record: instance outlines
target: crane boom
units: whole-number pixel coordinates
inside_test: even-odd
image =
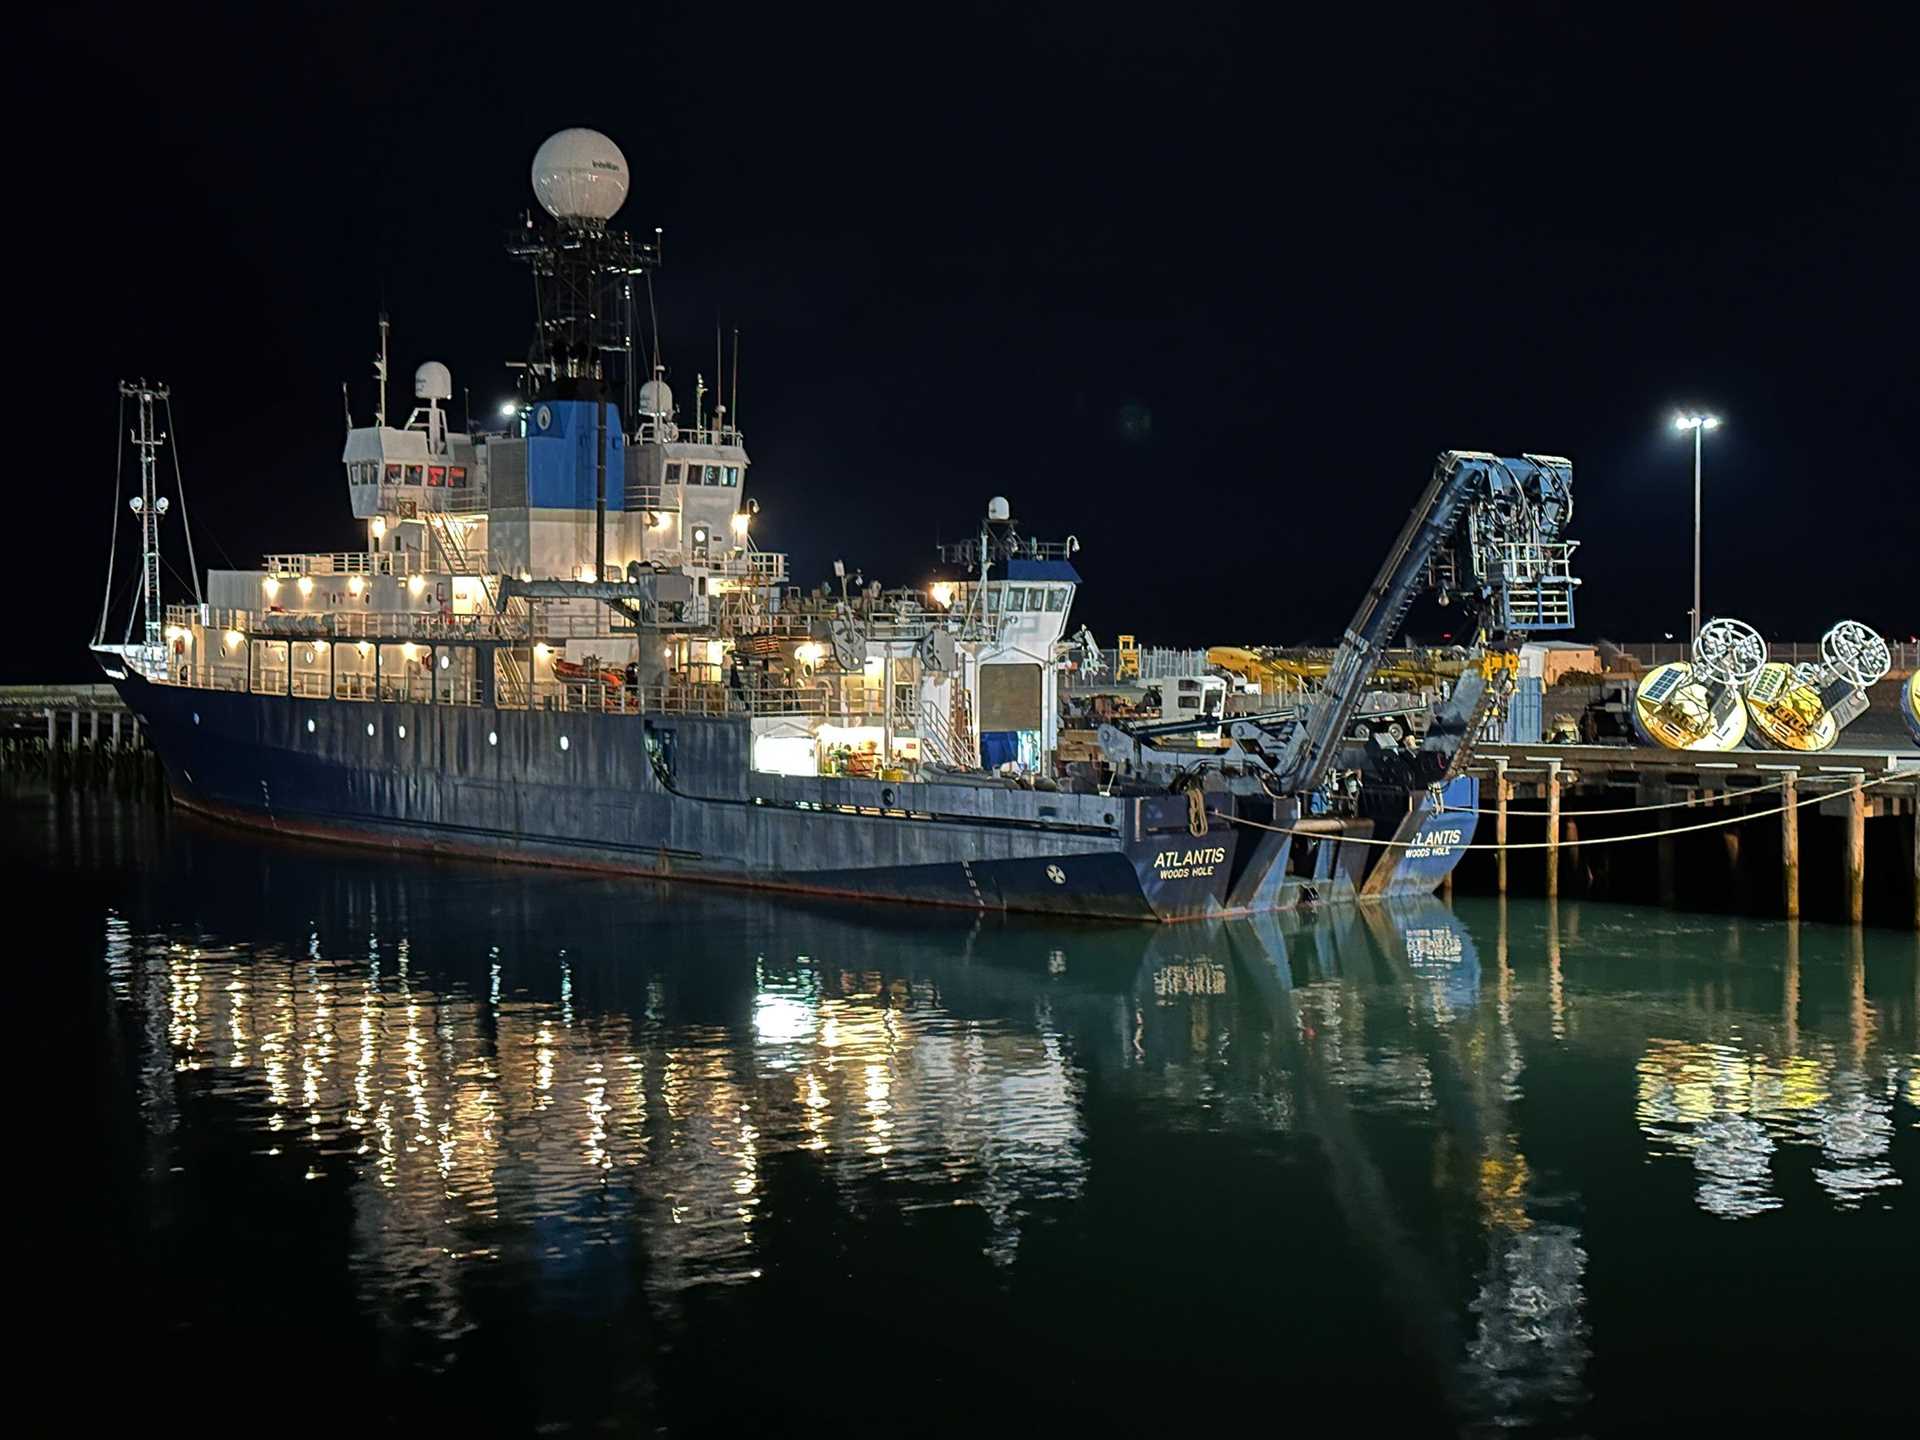
[[[1574,543],[1560,538],[1572,511],[1572,464],[1564,458],[1530,455],[1511,460],[1482,452],[1448,451],[1440,454],[1430,481],[1358,607],[1331,662],[1321,695],[1279,762],[1276,790],[1305,795],[1324,783],[1367,686],[1417,595],[1430,588],[1462,603],[1477,646],[1507,644],[1526,631],[1572,628],[1574,580],[1568,567]]]

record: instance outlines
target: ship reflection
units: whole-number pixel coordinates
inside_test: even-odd
[[[1570,1411],[1583,1401],[1590,1346],[1580,1172],[1553,1138],[1521,1123],[1529,1068],[1589,1049],[1636,1077],[1637,1122],[1654,1157],[1691,1160],[1700,1206],[1719,1216],[1753,1215],[1785,1203],[1771,1176],[1780,1150],[1805,1149],[1831,1202],[1851,1206],[1891,1185],[1892,1098],[1915,1099],[1915,1064],[1888,1051],[1858,963],[1850,962],[1841,1035],[1802,997],[1797,937],[1775,1024],[1703,984],[1649,1018],[1641,991],[1597,978],[1620,938],[1568,912],[1419,904],[1169,927],[1070,928],[793,905],[580,880],[336,868],[303,898],[309,921],[279,934],[257,889],[241,886],[196,914],[108,915],[104,939],[108,986],[141,1040],[138,1089],[153,1174],[167,1174],[182,1126],[213,1123],[244,1134],[260,1166],[349,1197],[354,1285],[370,1311],[451,1338],[478,1324],[466,1279],[474,1266],[520,1266],[535,1297],[579,1306],[627,1286],[670,1314],[697,1290],[751,1285],[779,1260],[783,1220],[797,1210],[950,1227],[1007,1275],[1040,1227],[1071,1223],[1102,1165],[1098,1115],[1124,1114],[1129,1146],[1171,1131],[1281,1136],[1314,1156],[1412,1356],[1465,1419]]]

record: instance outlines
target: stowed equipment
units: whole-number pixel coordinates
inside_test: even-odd
[[[1659,665],[1643,676],[1636,687],[1630,711],[1635,730],[1646,743],[1670,749],[1717,753],[1738,747],[1748,730],[1742,689],[1768,666],[1766,642],[1752,626],[1731,617],[1716,617],[1703,625],[1691,648],[1691,659]]]
[[[1869,708],[1867,691],[1891,671],[1892,659],[1888,645],[1878,633],[1858,621],[1842,620],[1829,629],[1820,641],[1820,661],[1789,665],[1777,662],[1763,665],[1745,685],[1744,708],[1752,723],[1749,744],[1801,751],[1819,751],[1831,748],[1844,728]]]

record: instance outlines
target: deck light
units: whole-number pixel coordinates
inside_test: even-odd
[[[302,576],[297,582],[297,588],[303,598],[311,596],[313,588],[313,582],[310,577]]]
[[[934,603],[944,609],[951,606],[956,592],[954,584],[950,582],[942,581],[934,584],[930,587],[929,596]]]
[[[348,582],[349,593],[356,597],[362,594],[365,588],[365,581],[360,576],[352,576]]]
[[[407,587],[410,595],[417,598],[423,591],[425,587],[425,582],[423,577],[417,574],[409,578]]]
[[[262,582],[263,590],[269,601],[276,597],[279,589],[279,581],[272,577],[267,577]]]
[[[535,659],[545,661],[551,653],[551,647],[544,642],[539,642],[533,647]]]
[[[750,516],[744,512],[738,512],[732,518],[732,526],[734,534],[738,537],[744,538],[748,533],[750,522]]]
[[[506,401],[499,406],[499,414],[503,417],[510,417],[518,414],[518,404],[513,401]]]
[[[375,516],[371,522],[371,533],[376,540],[383,538],[386,532],[386,524],[383,517]]]
[[[416,660],[418,653],[418,647],[412,642],[405,642],[402,646],[402,654],[405,661],[410,663]]]
[[[238,630],[229,629],[224,635],[224,649],[229,653],[240,645],[244,637]]]

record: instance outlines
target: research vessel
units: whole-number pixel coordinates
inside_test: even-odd
[[[998,496],[961,541],[938,548],[942,578],[891,589],[844,565],[811,589],[790,583],[785,555],[759,547],[736,394],[699,374],[685,406],[656,350],[638,343],[636,284],[659,264],[660,246],[609,225],[627,195],[627,162],[607,136],[574,129],[540,146],[532,176],[542,210],[521,217],[506,247],[534,276],[536,327],[513,401],[483,425],[452,426],[453,376],[432,360],[417,367],[409,416],[388,416],[385,319],[372,424],[348,422],[341,462],[365,548],[346,553],[276,552],[252,570],[212,570],[189,603],[161,605],[159,557],[165,387],[130,385],[143,571],[125,636],[109,641],[105,606],[94,650],[163,761],[181,806],[280,834],[865,898],[1130,920],[1182,920],[1432,892],[1473,837],[1478,790],[1463,769],[1503,668],[1469,669],[1420,735],[1392,745],[1352,738],[1368,680],[1417,595],[1460,603],[1478,654],[1495,660],[1526,632],[1572,626],[1571,465],[1558,457],[1445,451],[1312,699],[1284,711],[1234,718],[1204,753],[1182,742],[1182,722],[1104,729],[1101,761],[1064,766],[1056,757],[1078,542],[1030,536]]]

